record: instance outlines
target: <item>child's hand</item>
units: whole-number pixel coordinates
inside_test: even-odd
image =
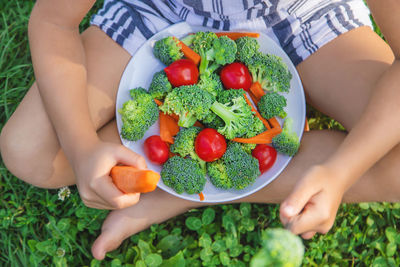
[[[312,238],[316,232],[324,234],[328,232],[334,222],[338,208],[345,190],[340,178],[331,170],[324,166],[314,166],[297,184],[292,192],[282,203],[280,209],[280,217],[283,225],[295,234],[299,234],[306,239]]]
[[[135,204],[138,202],[140,194],[124,194],[115,186],[110,175],[111,168],[118,164],[133,166],[140,169],[146,169],[146,164],[144,158],[122,145],[113,144],[99,141],[84,153],[79,156],[74,162],[74,168],[77,179],[76,183],[82,200],[86,206],[99,209],[121,209]]]

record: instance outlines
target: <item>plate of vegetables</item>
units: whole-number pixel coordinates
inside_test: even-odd
[[[116,120],[122,143],[127,147],[146,158],[149,169],[161,174],[158,187],[178,197],[193,201],[201,201],[213,203],[230,201],[247,196],[262,188],[277,178],[298,150],[305,123],[305,96],[300,79],[294,66],[283,50],[270,38],[264,34],[243,32],[216,32],[212,29],[199,26],[192,26],[184,22],[169,27],[153,36],[137,51],[128,64],[121,78],[116,101]]]

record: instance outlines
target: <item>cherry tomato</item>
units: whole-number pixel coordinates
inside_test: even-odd
[[[184,85],[191,85],[196,84],[198,80],[199,72],[196,64],[191,61],[192,60],[185,59],[182,59],[175,61],[167,67],[164,70],[170,82],[174,87],[178,87]]]
[[[263,173],[271,168],[275,162],[277,157],[277,151],[272,147],[268,145],[264,144],[258,144],[252,152],[252,156],[258,160],[259,162],[259,168],[261,173]]]
[[[213,128],[204,128],[197,136],[195,142],[195,150],[198,156],[203,160],[207,162],[211,162],[216,160],[222,157],[226,150],[226,142],[224,137]]]
[[[147,138],[144,143],[144,151],[148,159],[154,163],[159,164],[161,165],[167,161],[169,157],[169,149],[167,144],[162,140],[160,136],[156,135],[154,135]]]
[[[248,91],[252,83],[252,79],[248,69],[244,64],[238,62],[234,62],[222,68],[220,75],[223,85],[228,89],[242,89],[246,91]]]

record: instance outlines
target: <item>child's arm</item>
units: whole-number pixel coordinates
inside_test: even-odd
[[[135,166],[141,168],[145,167],[145,163],[134,153],[120,145],[104,143],[99,140],[89,112],[87,90],[87,74],[84,49],[79,32],[79,24],[96,0],[38,0],[35,5],[30,18],[28,31],[34,69],[39,91],[47,113],[57,134],[60,143],[75,172],[77,185],[82,199],[88,206],[99,208],[121,208],[137,203],[138,195],[124,195],[114,186],[109,175],[110,169],[118,163]]]
[[[369,102],[362,116],[335,153],[322,165],[314,167],[299,181],[291,195],[281,204],[281,221],[297,234],[301,234],[306,238],[311,238],[316,232],[325,233],[332,227],[338,207],[344,194],[357,180],[363,174],[396,145],[400,143],[400,107],[399,103],[400,95],[400,36],[398,32],[400,25],[400,2],[393,0],[387,1],[369,0],[368,3],[373,15],[389,43],[396,58],[392,65],[381,77],[375,86]]]

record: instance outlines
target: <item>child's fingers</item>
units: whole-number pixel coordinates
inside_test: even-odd
[[[324,234],[328,232],[331,227],[331,215],[329,211],[329,202],[325,201],[323,195],[320,193],[313,197],[300,214],[292,219],[290,222],[290,229],[294,234],[301,235],[305,234],[307,237],[309,234],[309,232],[318,232]]]
[[[106,176],[99,179],[95,179],[93,185],[92,183],[92,188],[97,194],[99,196],[114,209],[120,209],[131,206],[135,204],[139,201],[140,193],[125,194],[120,191],[115,185],[112,181],[111,177]]]
[[[139,169],[147,169],[147,167],[145,159],[140,155],[125,147],[121,146],[120,149],[117,150],[116,159],[118,162],[124,165],[131,166],[135,167]]]
[[[291,194],[281,203],[280,210],[280,217],[283,224],[286,225],[290,219],[294,216],[298,215],[303,209],[309,200],[317,193],[316,190],[315,185],[306,181],[302,181],[301,183],[297,185]]]

